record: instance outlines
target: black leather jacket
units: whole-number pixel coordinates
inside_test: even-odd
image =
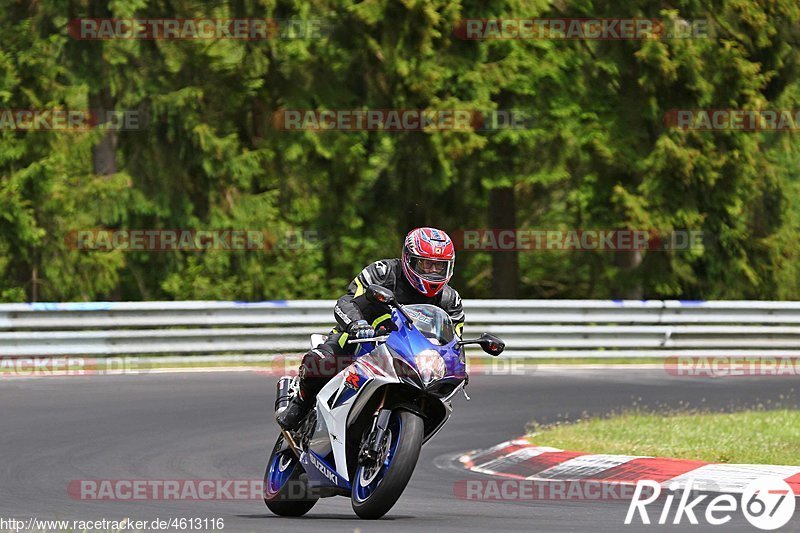
[[[364,295],[366,288],[371,284],[378,284],[392,291],[400,304],[431,304],[439,307],[449,314],[452,320],[457,334],[461,335],[465,317],[460,296],[456,290],[447,285],[435,296],[430,298],[422,294],[409,284],[402,270],[401,258],[379,260],[365,267],[350,284],[347,293],[338,299],[334,312],[335,318],[339,326],[338,330],[346,333],[351,323],[363,319],[377,328],[381,322],[374,322],[386,313],[385,308],[369,303]]]

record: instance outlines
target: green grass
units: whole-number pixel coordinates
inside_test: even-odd
[[[532,424],[533,435],[528,438],[533,444],[570,450],[597,453],[654,456],[703,460],[707,462],[800,465],[800,410],[777,409],[745,411],[733,413],[690,412],[663,414],[639,412],[627,412],[607,418],[590,418],[571,423],[561,423],[545,427]]]

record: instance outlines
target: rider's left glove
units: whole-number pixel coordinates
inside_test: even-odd
[[[350,336],[356,339],[371,338],[375,336],[375,332],[373,327],[365,320],[357,320],[350,325],[348,332]]]

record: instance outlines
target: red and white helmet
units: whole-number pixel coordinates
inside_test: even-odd
[[[402,254],[402,265],[404,274],[411,285],[421,293],[429,297],[433,297],[441,291],[453,275],[455,256],[454,246],[451,239],[443,230],[427,227],[415,229],[408,233],[405,239]]]

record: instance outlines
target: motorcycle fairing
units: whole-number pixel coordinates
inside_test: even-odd
[[[311,485],[322,486],[333,486],[348,490],[351,489],[347,476],[342,476],[324,459],[312,450],[301,454],[299,461],[303,466]]]
[[[361,357],[329,381],[322,389],[317,397],[318,423],[309,448],[319,455],[325,456],[332,451],[337,474],[344,479],[348,479],[348,469],[346,453],[347,421],[356,419],[367,400],[380,388],[385,385],[399,382],[394,372],[389,375],[371,354]],[[357,374],[359,378],[359,386],[355,389],[346,384],[347,375]],[[353,408],[356,401],[364,397],[364,402],[359,401],[358,408]],[[376,352],[381,352],[380,346]]]
[[[415,328],[405,328],[404,318],[394,310],[391,316],[397,328],[384,344],[362,343],[357,347],[355,362],[335,376],[320,390],[316,402],[318,416],[316,428],[309,444],[309,452],[315,453],[309,461],[328,457],[332,452],[334,467],[325,462],[330,473],[312,463],[309,469],[315,472],[316,480],[327,486],[345,487],[340,483],[335,483],[326,474],[335,473],[339,480],[349,480],[346,447],[348,426],[357,419],[374,394],[386,385],[403,383],[395,371],[394,358],[400,358],[416,369],[414,354],[426,350],[435,350],[445,359],[448,376],[463,376],[466,370],[456,345],[456,339],[445,345],[437,346]],[[452,412],[451,401],[444,401],[444,418],[427,431],[424,440],[428,440],[440,430]],[[349,375],[351,384],[346,384]]]

